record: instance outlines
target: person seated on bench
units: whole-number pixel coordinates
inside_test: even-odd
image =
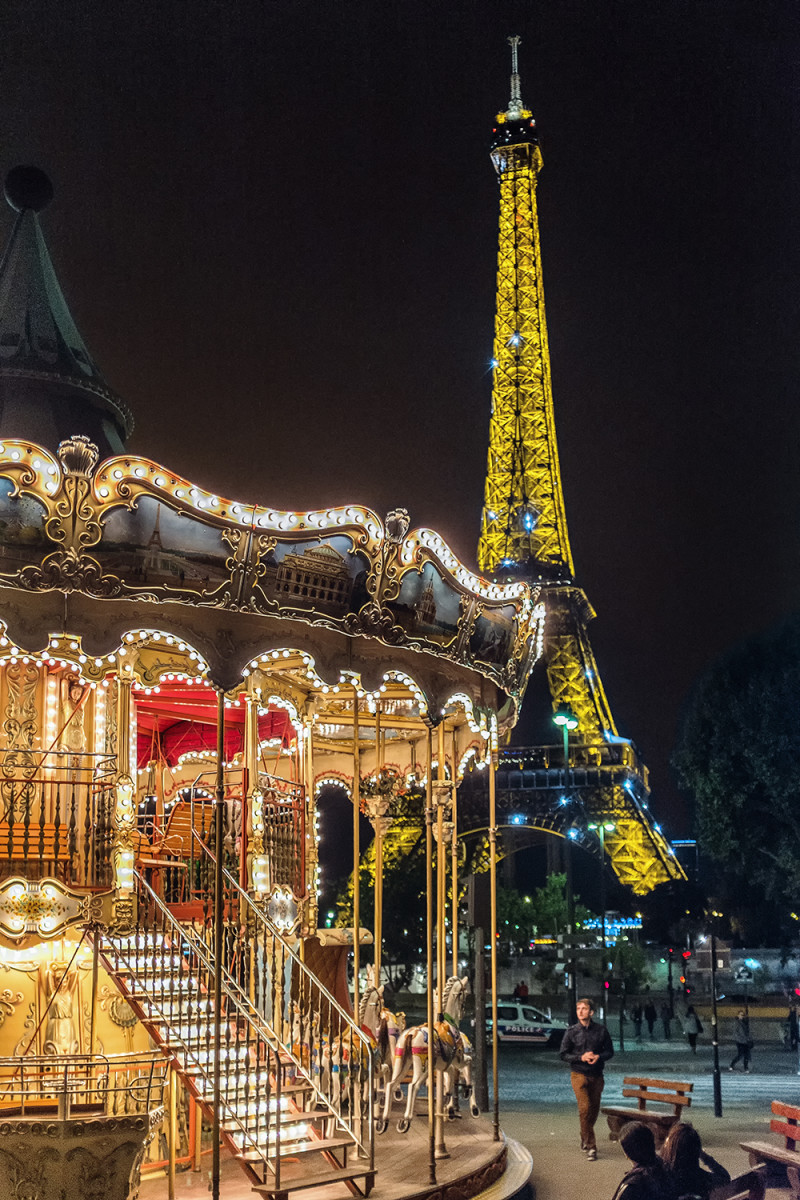
[[[660,1153],[669,1173],[676,1197],[696,1197],[700,1200],[708,1200],[712,1190],[730,1182],[730,1175],[726,1169],[702,1149],[700,1136],[691,1123],[679,1123],[674,1126],[668,1134]]]
[[[634,1165],[623,1178],[614,1194],[613,1200],[674,1200],[675,1194],[672,1189],[668,1169],[656,1153],[654,1136],[651,1128],[641,1122],[631,1121],[621,1129],[619,1141],[627,1157]]]

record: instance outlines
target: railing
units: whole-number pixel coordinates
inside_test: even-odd
[[[306,839],[305,799],[304,790],[300,785],[273,775],[260,773],[258,785],[263,797],[264,841],[265,852],[269,862],[273,882],[289,888],[298,899],[306,895],[307,887],[305,865]]]
[[[4,1116],[43,1116],[57,1114],[61,1120],[85,1114],[114,1116],[147,1113],[162,1107],[168,1060],[158,1051],[114,1055],[31,1056],[0,1058],[0,1113]]]
[[[164,899],[173,904],[195,902],[207,893],[207,880],[201,865],[205,857],[198,846],[208,846],[213,840],[213,802],[206,777],[213,778],[212,773],[205,772],[198,775],[191,784],[182,789],[164,812],[163,828],[158,826],[153,815],[148,813],[140,815],[140,831],[148,846],[140,855],[149,871],[158,866],[156,860],[159,856],[164,862],[158,882]],[[299,785],[272,775],[259,774],[263,822],[263,853],[268,862],[271,882],[289,890],[298,901],[307,894],[306,868],[306,822],[304,789]],[[255,851],[247,836],[247,822],[242,797],[243,780],[233,787],[227,775],[223,829],[223,851],[226,865],[244,887],[248,886],[248,864]]]
[[[89,890],[109,887],[112,881],[113,813],[115,798],[116,760],[110,756],[63,750],[45,752],[4,750],[0,752],[0,879],[21,873],[28,878],[55,877],[70,886]]]
[[[373,1162],[372,1113],[374,1046],[358,1025],[314,975],[278,929],[238,882],[223,860],[222,875],[223,946],[226,986],[246,1011],[263,1021],[278,1036],[283,1052],[291,1058],[296,1070],[307,1076],[319,1100],[334,1111],[340,1124],[350,1132],[363,1154]],[[209,948],[213,943],[213,883],[216,864],[215,851],[196,836],[197,854],[205,862],[200,874],[207,884],[202,917],[190,923],[193,931]]]
[[[220,1013],[213,1011],[216,974],[210,893],[204,914],[182,924],[141,876],[136,875],[138,895],[136,926],[129,937],[103,940],[103,953],[136,1007],[187,1073],[193,1074],[201,1102],[213,1106],[215,1082],[215,1034],[219,1022],[220,1056],[218,1065],[222,1129],[253,1170],[260,1164],[277,1189],[280,1185],[281,1147],[301,1136],[292,1122],[292,1099],[298,1081],[333,1113],[340,1127],[348,1130],[373,1169],[374,1161],[372,1109],[373,1067],[369,1041],[319,983],[244,892],[228,870],[224,871],[223,953]],[[205,873],[216,864],[212,853],[198,838],[197,853],[202,856]]]

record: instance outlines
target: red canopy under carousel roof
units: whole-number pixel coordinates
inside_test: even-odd
[[[217,695],[213,688],[176,682],[161,685],[158,691],[135,690],[138,735],[137,742],[137,767],[144,770],[151,760],[163,761],[173,768],[182,754],[206,750],[217,751]],[[295,736],[287,710],[276,708],[260,715],[258,721],[259,741],[266,741],[279,738],[284,746],[288,746]],[[228,762],[243,749],[245,710],[244,699],[225,707],[225,757]]]

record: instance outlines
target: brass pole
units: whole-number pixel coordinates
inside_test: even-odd
[[[452,824],[451,849],[451,901],[452,909],[451,926],[452,948],[452,975],[458,977],[458,900],[459,896],[458,879],[457,807],[457,741],[455,725],[452,731]]]
[[[437,845],[436,857],[437,865],[437,1005],[438,1019],[442,1020],[443,1004],[443,995],[446,971],[446,856],[444,844],[444,806],[442,802],[442,791],[437,793],[437,831],[436,835]],[[438,747],[437,782],[445,782],[445,739],[444,720],[438,726]]]
[[[93,934],[92,974],[91,997],[89,1052],[90,1056],[94,1054],[95,1031],[99,965],[99,945],[101,934],[99,927],[94,927]]]
[[[433,874],[432,864],[433,852],[433,801],[432,768],[433,747],[432,728],[427,729],[427,777],[425,817],[426,823],[426,942],[427,964],[427,1024],[430,1048],[432,1041],[434,1014],[434,957],[433,934],[434,917]],[[431,1071],[429,1075],[428,1094],[429,1172],[429,1183],[436,1184],[436,1141],[434,1091]]]
[[[177,1071],[173,1063],[170,1070],[169,1089],[168,1156],[168,1200],[175,1200],[176,1168],[178,1128],[177,1115]]]
[[[437,895],[437,1020],[443,1021],[443,999],[446,969],[446,876],[447,856],[444,841],[444,814],[443,793],[441,789],[437,791],[437,829],[436,833]],[[449,1157],[444,1136],[444,1075],[442,1071],[436,1071],[437,1110],[436,1115],[436,1157],[440,1159]],[[445,781],[445,738],[444,719],[438,725],[438,747],[437,780],[440,784]],[[433,1085],[433,1053],[434,1041],[432,1030],[429,1037],[429,1077]]]
[[[383,874],[383,823],[380,814],[375,823],[375,870],[374,893],[374,981],[376,986],[380,988],[380,979],[382,952]],[[376,703],[375,724],[375,768],[376,786],[380,787],[382,767],[381,740],[381,703],[379,699]]]
[[[307,745],[305,767],[305,774],[308,818],[311,832],[311,851],[307,865],[310,899],[308,917],[309,935],[316,935],[318,923],[318,870],[319,852],[317,838],[317,802],[315,788],[313,745],[314,707],[307,703],[306,730]]]
[[[360,764],[359,699],[357,686],[353,683],[354,700],[353,723],[353,785],[352,789],[353,811],[353,917],[354,1011],[357,1017],[360,1002],[359,987],[360,953],[359,940],[360,918],[360,881],[359,877],[360,855]]]
[[[213,1072],[212,1175],[211,1182],[212,1200],[219,1200],[220,1194],[221,1083],[222,982],[223,958],[223,847],[224,831],[224,764],[225,692],[220,688],[217,699],[217,756],[215,802],[215,872],[213,918],[214,922],[214,991]]]
[[[491,953],[492,1063],[493,1093],[493,1141],[500,1141],[498,1081],[497,981],[497,883],[496,878],[497,856],[496,840],[497,836],[496,821],[496,784],[497,742],[496,719],[493,714],[491,721],[491,732],[489,766],[489,832],[490,854],[490,921]]]

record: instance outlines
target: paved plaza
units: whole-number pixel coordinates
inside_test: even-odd
[[[532,1189],[535,1200],[610,1200],[625,1169],[625,1157],[619,1145],[608,1141],[605,1117],[598,1120],[598,1161],[590,1164],[580,1150],[577,1114],[568,1071],[553,1051],[536,1051],[526,1047],[501,1050],[500,1073],[501,1124],[504,1132],[527,1148],[533,1157]],[[727,1072],[733,1049],[728,1044],[720,1047],[723,1117],[715,1118],[713,1110],[712,1048],[702,1045],[694,1057],[683,1038],[673,1038],[670,1042],[630,1044],[607,1065],[604,1103],[621,1103],[622,1076],[630,1074],[694,1081],[692,1105],[685,1118],[695,1125],[707,1150],[735,1176],[748,1169],[748,1161],[738,1142],[756,1137],[769,1140],[769,1110],[772,1099],[800,1103],[800,1080],[797,1056],[780,1049],[755,1045],[751,1074]],[[770,1188],[767,1197],[786,1197],[788,1192]]]

